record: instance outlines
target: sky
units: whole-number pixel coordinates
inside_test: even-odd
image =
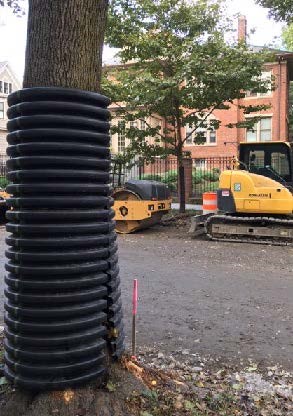
[[[16,75],[21,81],[23,76],[26,37],[26,31],[27,17],[25,16],[20,18],[13,15],[9,8],[4,8],[0,7],[0,61],[8,61]],[[228,12],[231,16],[237,13],[244,14],[247,18],[247,22],[248,32],[254,29],[254,33],[250,35],[249,43],[258,46],[266,45],[274,43],[280,46],[281,44],[280,36],[283,25],[267,18],[268,10],[261,7],[255,4],[254,0],[227,0]],[[113,62],[115,52],[106,46],[104,49],[104,61],[108,63]],[[237,26],[237,21],[235,18],[235,30]]]

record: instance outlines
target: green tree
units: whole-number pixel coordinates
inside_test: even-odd
[[[180,195],[180,211],[185,212],[184,174],[183,163],[185,141],[191,138],[197,143],[203,142],[203,131],[217,129],[221,123],[217,120],[208,118],[215,109],[229,110],[232,106],[237,105],[237,100],[244,97],[243,90],[266,91],[269,81],[260,81],[261,70],[265,57],[260,53],[252,53],[244,42],[232,45],[226,43],[223,37],[228,28],[219,1],[203,0],[193,3],[182,0],[113,0],[111,3],[107,39],[110,44],[121,49],[119,54],[122,63],[133,62],[110,70],[111,74],[117,81],[114,87],[111,82],[111,89],[105,80],[103,87],[116,103],[122,103],[119,113],[125,122],[114,128],[114,132],[125,128],[125,134],[130,140],[130,145],[127,150],[130,156],[141,154],[148,158],[155,154],[173,154],[177,159]],[[166,126],[163,132],[158,127],[146,124],[146,128],[142,130],[136,127],[131,121],[144,120],[155,114],[167,121]],[[251,113],[265,107],[246,107],[241,106],[244,113]],[[150,145],[146,140],[147,136],[155,138]],[[240,127],[244,127],[248,124],[242,123]],[[229,127],[236,127],[230,123]]]
[[[282,36],[283,42],[288,51],[293,51],[293,23],[291,23],[291,24],[284,28],[282,32]],[[293,133],[293,83],[291,80],[290,84],[289,95],[289,123],[290,135],[292,135]]]
[[[101,53],[104,41],[104,33],[108,4],[108,0],[29,0],[27,38],[24,87],[47,86],[55,86],[85,89],[92,91],[100,91],[100,74],[102,68]],[[102,390],[90,387],[82,390],[80,394],[74,393],[69,405],[62,409],[65,400],[59,400],[61,408],[59,413],[64,416],[78,413],[81,406],[83,414],[122,414],[127,414],[123,400],[112,399]],[[56,395],[44,392],[40,401],[40,395],[23,392],[20,400],[17,404],[17,414],[31,414],[49,415],[56,406]],[[18,11],[16,2],[11,2],[7,0],[5,3]],[[0,413],[7,414],[11,411],[3,409],[1,400]],[[80,405],[80,396],[85,401]],[[17,402],[18,396],[12,398]],[[5,5],[2,0],[0,6]]]
[[[291,80],[290,84],[289,95],[289,135],[292,139],[293,133],[293,83]]]
[[[260,4],[262,6],[270,9],[269,11],[269,15],[278,21],[283,21],[292,22],[293,18],[293,5],[292,0],[256,0],[256,3]]]
[[[293,22],[286,27],[284,28],[282,32],[282,36],[283,42],[288,51],[293,51]]]
[[[13,12],[14,13],[18,15],[22,15],[24,14],[23,5],[23,0],[0,0],[0,6],[4,7],[6,5],[12,8]]]

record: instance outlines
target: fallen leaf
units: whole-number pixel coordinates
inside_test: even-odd
[[[243,386],[240,384],[236,384],[235,382],[232,386],[233,389],[236,390],[240,390]]]
[[[8,383],[7,379],[5,377],[1,377],[0,380],[0,385],[4,385]]]
[[[106,386],[107,390],[110,392],[112,392],[116,391],[116,387],[115,384],[114,384],[110,381],[109,380]]]
[[[205,406],[204,405],[197,402],[196,405],[196,406],[200,411],[204,411],[205,410]]]
[[[185,410],[194,410],[195,406],[193,403],[187,400],[185,400],[184,403]]]
[[[255,365],[257,364],[253,365],[247,368],[246,370],[249,372],[253,372],[257,370],[257,365]]]

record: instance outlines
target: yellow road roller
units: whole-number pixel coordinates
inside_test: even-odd
[[[156,181],[148,180],[128,180],[123,187],[116,188],[113,193],[116,225],[116,231],[119,233],[131,233],[141,229],[148,228],[156,224],[161,220],[162,216],[168,213],[171,208],[171,198],[169,188],[164,184]]]

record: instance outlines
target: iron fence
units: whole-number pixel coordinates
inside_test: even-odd
[[[163,159],[157,158],[151,163],[147,163],[141,157],[128,166],[116,160],[112,160],[111,175],[111,179],[113,186],[122,186],[128,179],[139,179],[154,180],[162,182],[168,186],[175,201],[178,197],[178,169],[177,160],[174,158]],[[200,201],[204,192],[216,190],[219,184],[219,177],[222,170],[231,169],[233,162],[233,157],[213,157],[211,158],[192,158],[184,160],[185,186],[186,197],[187,201]],[[0,187],[5,187],[7,183],[6,176],[6,162],[8,158],[6,155],[0,155]]]
[[[6,162],[8,157],[5,155],[0,155],[0,177],[5,177],[6,175]]]
[[[6,162],[8,158],[6,155],[0,155],[0,188],[5,188],[8,182],[7,183],[6,175],[7,171],[6,166]]]
[[[214,158],[196,159],[198,158],[192,160],[192,170],[191,174],[192,188],[190,197],[196,199],[202,199],[202,195],[204,192],[213,191],[217,190],[219,186],[219,179],[220,175],[223,170],[228,170],[232,169],[234,157],[212,157]]]
[[[157,158],[151,163],[147,163],[141,159],[136,161],[128,167],[117,161],[112,161],[112,181],[114,186],[120,186],[130,179],[139,179],[156,180],[167,184],[174,199],[178,198],[178,167],[176,158],[162,159]],[[233,162],[233,157],[215,157],[211,158],[190,158],[184,160],[185,186],[186,196],[188,200],[196,200],[200,201],[204,192],[217,190],[219,183],[219,178],[221,171],[232,168]]]

